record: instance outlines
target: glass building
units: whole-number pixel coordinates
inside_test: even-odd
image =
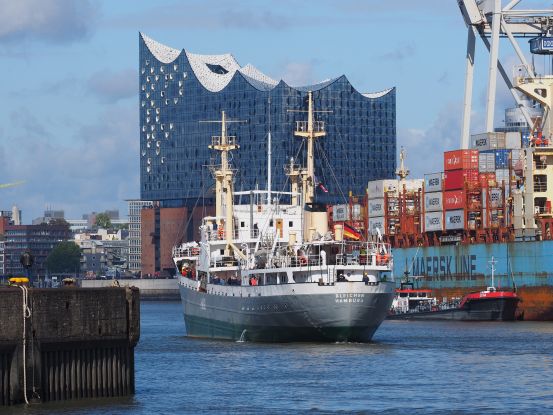
[[[305,147],[300,138],[294,136],[295,121],[306,120],[306,114],[298,111],[307,109],[306,103],[307,91],[313,91],[315,110],[331,111],[315,114],[317,119],[325,122],[327,135],[316,142],[316,177],[328,191],[317,190],[316,201],[322,203],[342,203],[350,191],[356,195],[364,195],[368,180],[395,178],[396,164],[396,110],[395,87],[378,93],[365,94],[358,92],[344,75],[312,86],[291,87],[283,81],[277,82],[250,65],[241,67],[231,55],[200,55],[162,45],[141,33],[139,37],[140,119],[140,155],[141,199],[160,201],[162,207],[193,206],[201,196],[208,198],[213,194],[214,182],[207,167],[215,153],[208,148],[212,135],[220,135],[220,124],[200,122],[221,119],[221,111],[225,111],[228,118],[245,121],[228,125],[228,134],[236,136],[241,149],[233,151],[232,162],[237,171],[235,178],[235,191],[267,189],[267,136],[271,130],[272,191],[289,191],[283,167],[293,156],[297,163],[303,164]]]

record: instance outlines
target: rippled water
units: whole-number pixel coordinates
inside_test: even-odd
[[[26,414],[162,414],[185,413],[324,413],[429,414],[453,413],[457,414],[510,413],[553,414],[553,323],[516,322],[510,323],[416,322],[389,321],[382,324],[371,344],[259,344],[194,340],[185,338],[180,303],[142,303],[142,337],[136,351],[136,395],[132,398],[88,401],[12,408],[5,413]]]

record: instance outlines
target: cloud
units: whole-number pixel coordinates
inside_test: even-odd
[[[50,137],[50,134],[44,126],[28,108],[24,107],[21,107],[16,110],[11,112],[10,117],[14,130],[21,134],[19,137],[21,141],[27,141],[30,139],[42,139]]]
[[[406,167],[411,170],[410,178],[422,178],[424,174],[443,171],[443,151],[459,149],[460,145],[460,139],[462,116],[462,102],[450,102],[445,105],[431,125],[424,129],[400,129],[398,132],[398,147],[404,146],[406,153]]]
[[[416,46],[412,43],[407,43],[399,45],[394,49],[378,57],[380,59],[388,61],[398,61],[400,62],[415,55],[416,51]]]
[[[138,75],[135,69],[125,69],[118,72],[114,72],[109,70],[104,70],[93,74],[90,78],[87,83],[88,90],[97,96],[103,103],[113,103],[129,97],[136,97],[136,92],[138,89],[137,83]]]
[[[316,83],[315,78],[314,69],[315,65],[314,60],[310,62],[289,62],[284,65],[284,70],[282,78],[286,83],[292,86],[296,86],[311,85]]]
[[[0,43],[7,43],[18,42],[22,40],[35,40],[54,43],[68,43],[81,40],[89,36],[99,15],[98,5],[88,0],[70,0],[0,0]]]
[[[0,157],[5,154],[4,162],[0,167],[0,182],[8,182],[18,180],[26,180],[25,185],[2,192],[3,204],[16,204],[23,209],[26,223],[41,215],[43,207],[48,205],[65,210],[67,218],[79,218],[82,214],[93,210],[100,211],[110,208],[119,208],[122,214],[126,212],[125,199],[136,197],[139,188],[138,163],[139,146],[138,133],[138,114],[134,106],[115,106],[110,107],[95,119],[77,129],[77,134],[69,140],[55,140],[42,138],[38,132],[47,130],[37,119],[33,120],[32,133],[29,137],[27,131],[13,130],[6,140],[1,140],[0,149]],[[12,122],[21,125],[24,115]]]

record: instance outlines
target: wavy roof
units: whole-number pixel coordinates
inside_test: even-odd
[[[183,53],[184,53],[195,75],[202,85],[208,90],[212,92],[218,92],[224,89],[229,83],[237,72],[241,74],[244,79],[257,89],[267,91],[272,89],[277,86],[279,82],[266,75],[250,64],[241,67],[232,54],[210,55],[203,55],[190,53],[183,49],[182,51],[167,46],[156,41],[141,32],[140,34],[145,44],[156,59],[163,63],[168,64],[176,60]],[[313,85],[294,87],[297,90],[301,91],[318,90],[327,86],[336,81],[340,77],[336,77]],[[361,94],[368,98],[378,98],[390,92],[393,88],[384,91],[373,93]]]

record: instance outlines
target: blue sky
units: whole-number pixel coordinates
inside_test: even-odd
[[[0,72],[2,91],[0,106],[0,183],[26,180],[22,186],[0,190],[0,209],[10,209],[14,203],[22,209],[25,224],[41,214],[46,207],[65,210],[67,218],[79,218],[84,213],[116,208],[126,216],[126,199],[139,197],[138,56],[138,32],[142,31],[163,44],[201,54],[232,53],[242,65],[251,63],[274,79],[283,79],[292,85],[307,84],[344,74],[360,92],[371,92],[397,87],[397,143],[407,148],[407,163],[414,177],[441,169],[442,150],[458,148],[464,83],[466,29],[455,0],[386,0],[296,1],[288,0],[214,1],[76,0],[0,0]],[[477,72],[473,108],[474,112],[473,131],[482,128],[488,57],[478,41]],[[504,87],[499,83],[498,108],[514,105]],[[508,58],[511,50],[505,46],[501,53]],[[503,118],[500,113],[495,122],[500,125]]]

